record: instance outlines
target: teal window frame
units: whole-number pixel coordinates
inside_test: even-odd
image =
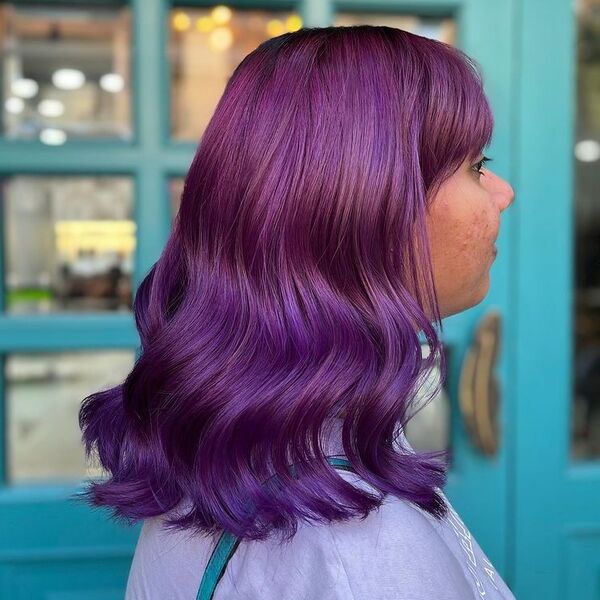
[[[16,175],[118,175],[132,178],[134,190],[134,215],[137,231],[133,285],[134,291],[157,259],[168,238],[171,226],[171,215],[167,188],[170,177],[185,177],[198,142],[176,141],[170,137],[170,72],[167,55],[169,12],[172,7],[209,7],[219,3],[202,1],[133,0],[126,2],[111,0],[88,0],[88,4],[129,6],[132,13],[131,74],[131,108],[133,135],[129,141],[96,140],[70,141],[59,147],[49,147],[38,141],[7,140],[0,138],[0,178]],[[0,230],[0,365],[2,372],[0,379],[0,495],[13,492],[5,485],[7,444],[4,399],[4,359],[7,354],[18,352],[39,352],[82,349],[135,348],[139,353],[139,338],[132,315],[95,313],[42,315],[9,315],[5,311],[4,268],[4,231]],[[305,26],[326,26],[332,23],[335,11],[348,10],[360,12],[413,12],[423,15],[453,16],[457,21],[460,36],[463,0],[380,1],[368,2],[361,0],[237,0],[226,4],[235,8],[289,9],[299,12]],[[47,5],[66,6],[78,4],[73,0],[44,0]],[[28,4],[28,0],[12,0],[14,4]]]

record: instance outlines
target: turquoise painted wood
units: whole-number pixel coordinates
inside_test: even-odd
[[[455,352],[451,375],[452,379],[451,396],[453,402],[454,436],[457,458],[455,471],[458,481],[454,488],[450,482],[449,497],[508,585],[512,587],[512,574],[508,558],[512,545],[510,519],[510,470],[512,446],[512,423],[507,417],[512,396],[509,358],[513,351],[514,313],[510,310],[511,298],[511,249],[515,232],[513,215],[510,209],[503,214],[501,231],[497,242],[498,256],[490,272],[490,290],[485,300],[480,305],[447,320],[457,322],[456,327],[460,333],[455,344],[451,347]],[[486,91],[490,99],[495,117],[495,133],[488,155],[494,159],[493,168],[501,176],[511,180],[511,145],[514,123],[512,117],[514,109],[512,86],[514,19],[513,2],[503,1],[484,3],[475,0],[462,6],[457,14],[459,23],[459,45],[482,66]],[[468,440],[458,407],[457,390],[458,372],[467,349],[472,342],[473,328],[489,309],[497,309],[502,317],[502,345],[497,366],[501,404],[499,412],[500,446],[498,454],[494,458],[484,457]]]
[[[575,76],[575,17],[572,3],[559,0],[524,0],[521,11],[519,90],[519,127],[516,141],[516,208],[518,212],[516,278],[514,301],[518,316],[515,364],[515,397],[512,406],[518,459],[515,463],[515,584],[518,598],[572,599],[591,600],[600,598],[600,461],[571,461],[570,456],[570,428],[572,396],[573,318],[573,143]]]
[[[498,243],[499,255],[492,270],[490,293],[480,306],[445,320],[444,340],[450,351],[449,389],[453,406],[452,429],[454,465],[446,492],[507,583],[511,586],[520,566],[511,559],[517,547],[518,559],[528,563],[527,546],[520,546],[515,531],[511,474],[517,462],[514,400],[519,397],[515,375],[519,340],[515,307],[517,296],[516,247],[523,234],[516,228],[516,211],[507,211]],[[133,122],[136,134],[130,143],[100,142],[73,142],[51,148],[35,142],[0,142],[0,174],[24,173],[121,174],[131,176],[135,184],[135,216],[138,228],[134,285],[138,284],[164,248],[170,229],[166,184],[169,177],[187,173],[196,145],[169,140],[169,76],[165,50],[169,8],[166,0],[132,0],[133,22]],[[0,598],[40,599],[52,593],[65,598],[121,598],[139,526],[129,528],[110,522],[105,511],[93,510],[68,500],[79,484],[64,483],[0,488]],[[514,139],[525,140],[516,128],[519,45],[516,32],[523,16],[516,8],[515,0],[495,0],[492,4],[474,0],[359,1],[305,0],[297,4],[278,0],[244,0],[234,6],[271,6],[297,8],[307,26],[329,25],[336,10],[453,15],[459,26],[459,44],[481,64],[496,119],[496,133],[489,153],[494,159],[494,170],[511,180],[517,164]],[[504,334],[498,371],[502,392],[500,453],[494,458],[484,458],[470,443],[458,410],[457,389],[459,369],[479,318],[492,307],[501,311],[504,321]],[[0,316],[0,353],[81,348],[138,348],[139,341],[131,316],[91,314],[83,316]],[[584,542],[573,551],[573,561],[584,547]],[[528,589],[528,580],[521,575],[518,583]],[[519,525],[529,516],[516,512]],[[530,473],[519,471],[521,482]],[[186,5],[213,4],[187,1]]]

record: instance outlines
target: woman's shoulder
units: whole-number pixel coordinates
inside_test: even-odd
[[[381,506],[362,519],[326,524],[299,524],[297,534],[288,542],[282,542],[277,538],[239,543],[216,589],[214,599],[311,600],[418,598],[462,599],[473,597],[473,590],[459,557],[453,553],[435,520],[412,504],[394,497],[386,497]],[[195,598],[198,587],[216,540],[182,532],[164,530],[161,517],[144,521],[131,567],[126,598],[130,600],[151,600],[155,598]],[[358,486],[371,490],[368,484],[349,471],[341,475]]]
[[[352,592],[347,598],[376,600],[393,598],[422,600],[433,598],[441,600],[463,600],[473,597],[473,591],[460,560],[449,545],[444,531],[445,525],[417,506],[403,499],[388,495],[384,499],[380,507],[374,510],[364,519],[356,519],[346,522],[333,523],[324,528],[331,538],[331,545],[343,567]],[[370,491],[375,490],[353,473],[344,473],[353,484]]]

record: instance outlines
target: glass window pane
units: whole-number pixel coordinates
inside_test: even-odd
[[[76,311],[130,311],[132,304],[132,278],[136,241],[136,227],[133,217],[133,183],[130,178],[106,176],[91,177],[81,176],[25,176],[17,175],[0,180],[0,199],[2,203],[4,229],[5,265],[4,277],[5,311],[12,313],[42,313]]]
[[[428,397],[441,380],[441,375],[438,358],[430,372],[426,375],[424,383],[417,391],[412,408],[413,417],[409,420],[404,429],[407,440],[416,451],[432,451],[447,450],[451,448],[451,409],[447,385],[443,385],[438,393],[428,402],[424,404]],[[422,355],[425,359],[429,354],[429,345],[422,344]],[[445,346],[444,350],[446,363],[449,364],[450,349]],[[449,467],[452,468],[452,452],[449,457]]]
[[[185,9],[176,8],[171,11],[170,22],[169,59],[171,72],[171,133],[175,139],[198,140],[208,122],[232,72],[245,56],[265,40],[285,32],[299,29],[302,25],[299,15],[293,12],[270,10],[248,10],[234,9],[222,5],[211,8]]]
[[[184,182],[184,178],[172,178],[169,182],[169,191],[171,207],[171,217],[173,221],[179,209],[181,201],[181,196],[183,192]]]
[[[335,15],[334,21],[334,25],[343,26],[347,26],[363,24],[376,25],[382,25],[399,28],[422,36],[437,39],[443,42],[454,45],[456,44],[456,26],[454,18],[422,17],[414,15],[405,15],[378,13],[356,13],[340,12]]]
[[[86,464],[78,421],[78,413],[82,400],[89,394],[121,383],[133,367],[135,360],[135,350],[112,350],[46,353],[13,354],[6,357],[5,368],[7,425],[7,454],[8,482],[13,483],[52,479],[75,479],[104,475],[95,456]]]
[[[573,458],[600,458],[600,216],[600,203],[597,198],[600,184],[600,0],[579,0],[577,4],[578,36],[577,71],[577,105],[575,129],[574,167],[575,187],[575,265],[574,386],[571,432],[571,453]]]
[[[92,6],[61,6],[57,3],[33,4],[1,2],[0,7],[0,46],[2,50],[3,103],[2,135],[11,139],[39,140],[50,145],[59,145],[70,139],[101,138],[131,139],[130,96],[130,10],[124,7],[106,6],[96,3]]]

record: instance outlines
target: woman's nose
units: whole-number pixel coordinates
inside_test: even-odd
[[[494,199],[498,204],[499,210],[502,211],[512,204],[515,194],[511,185],[506,181],[491,171],[487,170],[486,176],[488,188]]]

